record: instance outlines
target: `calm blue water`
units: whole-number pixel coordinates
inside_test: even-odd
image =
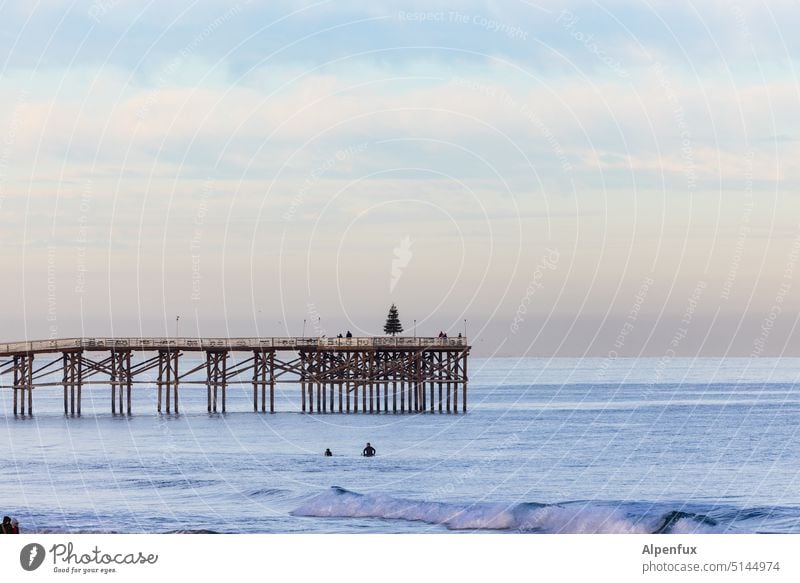
[[[108,388],[98,387],[84,393],[83,418],[64,419],[60,388],[35,390],[33,419],[12,418],[10,390],[0,397],[0,425],[4,434],[0,448],[0,511],[18,518],[24,530],[44,532],[156,532],[210,530],[221,532],[450,532],[455,531],[564,532],[800,532],[800,359],[676,359],[665,363],[656,359],[471,359],[470,410],[467,415],[301,415],[297,385],[283,386],[276,402],[281,414],[254,414],[249,390],[230,391],[228,415],[207,415],[204,388],[182,389],[182,415],[155,415],[155,389],[136,386],[133,417],[111,417]],[[376,446],[379,456],[369,460],[358,455],[366,440]],[[321,455],[327,446],[335,452],[331,459]]]

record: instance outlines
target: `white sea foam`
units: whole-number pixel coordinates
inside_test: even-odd
[[[318,517],[399,519],[441,525],[451,530],[488,530],[549,533],[652,533],[665,521],[661,515],[644,520],[637,520],[628,516],[621,508],[604,506],[592,503],[576,503],[549,505],[526,503],[508,505],[493,503],[461,504],[411,500],[382,495],[371,495],[352,492],[338,487],[334,487],[315,496],[290,513],[295,516]],[[688,516],[672,523],[666,532],[708,532],[711,527]]]

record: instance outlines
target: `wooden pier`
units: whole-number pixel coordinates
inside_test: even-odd
[[[33,415],[33,389],[63,387],[64,415],[81,415],[81,389],[88,384],[110,386],[111,414],[131,414],[131,395],[134,385],[156,385],[158,413],[179,413],[179,388],[206,387],[208,413],[225,413],[227,388],[231,385],[251,384],[253,392],[253,411],[274,412],[276,383],[295,383],[299,389],[300,411],[309,413],[454,413],[467,411],[467,361],[470,348],[466,338],[391,337],[318,338],[310,337],[239,338],[72,338],[0,344],[0,381],[13,375],[13,383],[0,383],[0,388],[13,390],[13,415]],[[204,362],[182,371],[180,357],[189,352],[204,353]],[[157,372],[155,380],[141,378],[151,371]],[[239,357],[231,367],[229,361],[232,353]]]

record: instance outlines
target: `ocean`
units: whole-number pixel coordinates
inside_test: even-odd
[[[5,434],[0,447],[0,512],[18,518],[24,532],[92,532],[347,533],[800,533],[800,359],[603,359],[471,358],[468,414],[299,414],[299,385],[278,385],[275,414],[253,413],[250,388],[229,388],[228,414],[207,414],[204,387],[181,388],[181,415],[156,415],[155,387],[134,386],[133,416],[111,416],[109,387],[84,389],[82,418],[65,418],[60,387],[35,389],[33,418],[13,418],[10,389],[0,390],[0,418]],[[378,450],[374,459],[359,456],[367,440]],[[326,447],[334,457],[322,457]]]

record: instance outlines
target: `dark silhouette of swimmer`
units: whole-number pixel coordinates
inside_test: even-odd
[[[362,452],[362,456],[367,457],[371,457],[375,456],[376,452],[375,447],[374,449],[368,441],[366,445],[366,446]]]
[[[324,456],[329,457],[333,456],[333,455],[330,449],[328,448],[327,447],[324,453]]]

